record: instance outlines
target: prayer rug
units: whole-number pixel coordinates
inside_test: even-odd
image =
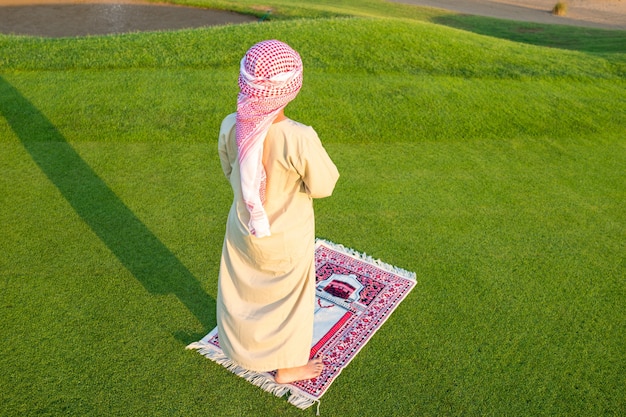
[[[416,274],[393,266],[337,244],[317,239],[315,253],[316,279],[316,307],[314,323],[314,335],[310,357],[322,356],[324,363],[323,373],[318,378],[287,384],[279,384],[274,381],[274,372],[258,373],[240,367],[225,356],[220,348],[217,327],[198,342],[190,344],[187,348],[197,350],[202,354],[259,387],[280,397],[289,394],[288,402],[303,410],[317,403],[335,379],[380,327],[416,284]]]

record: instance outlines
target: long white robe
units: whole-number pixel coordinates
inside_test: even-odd
[[[217,318],[220,346],[230,359],[247,369],[260,372],[305,365],[308,361],[312,341],[315,291],[314,248],[315,231],[312,199],[330,196],[339,176],[337,169],[323,147],[316,133],[312,128],[289,119],[273,124],[265,138],[263,160],[267,178],[267,184],[264,207],[270,221],[271,237],[257,238],[249,233],[248,226],[249,214],[242,200],[235,133],[235,113],[224,118],[220,129],[218,149],[223,170],[233,189],[234,199],[228,216],[218,283]]]

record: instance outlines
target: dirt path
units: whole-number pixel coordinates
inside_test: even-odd
[[[397,2],[444,9],[466,14],[485,16],[513,20],[552,24],[557,24],[612,29],[626,30],[626,0],[566,0],[568,7],[566,16],[555,16],[550,12],[558,0],[390,0]]]
[[[4,33],[50,37],[94,35],[143,31],[168,30],[250,22],[255,21],[254,17],[229,12],[153,3],[142,0],[0,0],[0,33]],[[554,16],[550,12],[557,0],[390,0],[392,1],[451,10],[462,13],[522,21],[626,30],[626,0],[568,0],[568,14],[564,17]]]

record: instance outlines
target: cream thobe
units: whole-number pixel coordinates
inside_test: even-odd
[[[242,198],[235,132],[235,113],[225,118],[221,125],[218,149],[223,170],[233,189],[234,199],[228,217],[219,274],[217,308],[217,320],[220,345],[227,356],[242,367],[259,372],[305,365],[308,361],[312,341],[315,293],[314,246],[315,237],[313,203],[311,199],[330,196],[339,176],[338,172],[313,129],[288,118],[272,125],[264,142],[263,164],[267,175],[267,183],[264,207],[270,223],[271,236],[258,238],[250,234],[248,227],[249,215]]]

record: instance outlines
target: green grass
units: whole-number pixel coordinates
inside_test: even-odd
[[[303,412],[253,386],[184,347],[215,326],[215,298],[219,257],[231,192],[220,171],[215,140],[222,116],[234,110],[238,60],[251,43],[270,37],[286,40],[301,52],[305,65],[305,87],[286,112],[315,127],[342,174],[333,197],[316,202],[317,234],[417,273],[419,285],[324,395],[320,412],[325,416],[562,415],[621,415],[626,413],[626,305],[626,185],[626,53],[617,46],[625,33],[544,26],[529,39],[514,39],[519,23],[476,19],[464,30],[444,26],[458,18],[430,10],[371,1],[267,2],[274,10],[270,23],[171,32],[67,39],[0,36],[0,331],[0,415],[273,416],[315,415],[313,408]],[[554,45],[554,33],[574,45]],[[253,2],[237,2],[249,11]]]
[[[432,21],[449,26],[493,37],[501,38],[536,45],[589,52],[597,52],[624,53],[626,49],[626,31],[607,30],[588,28],[569,28],[565,26],[541,24],[529,22],[516,22],[479,16],[463,15],[442,15],[433,17]]]

